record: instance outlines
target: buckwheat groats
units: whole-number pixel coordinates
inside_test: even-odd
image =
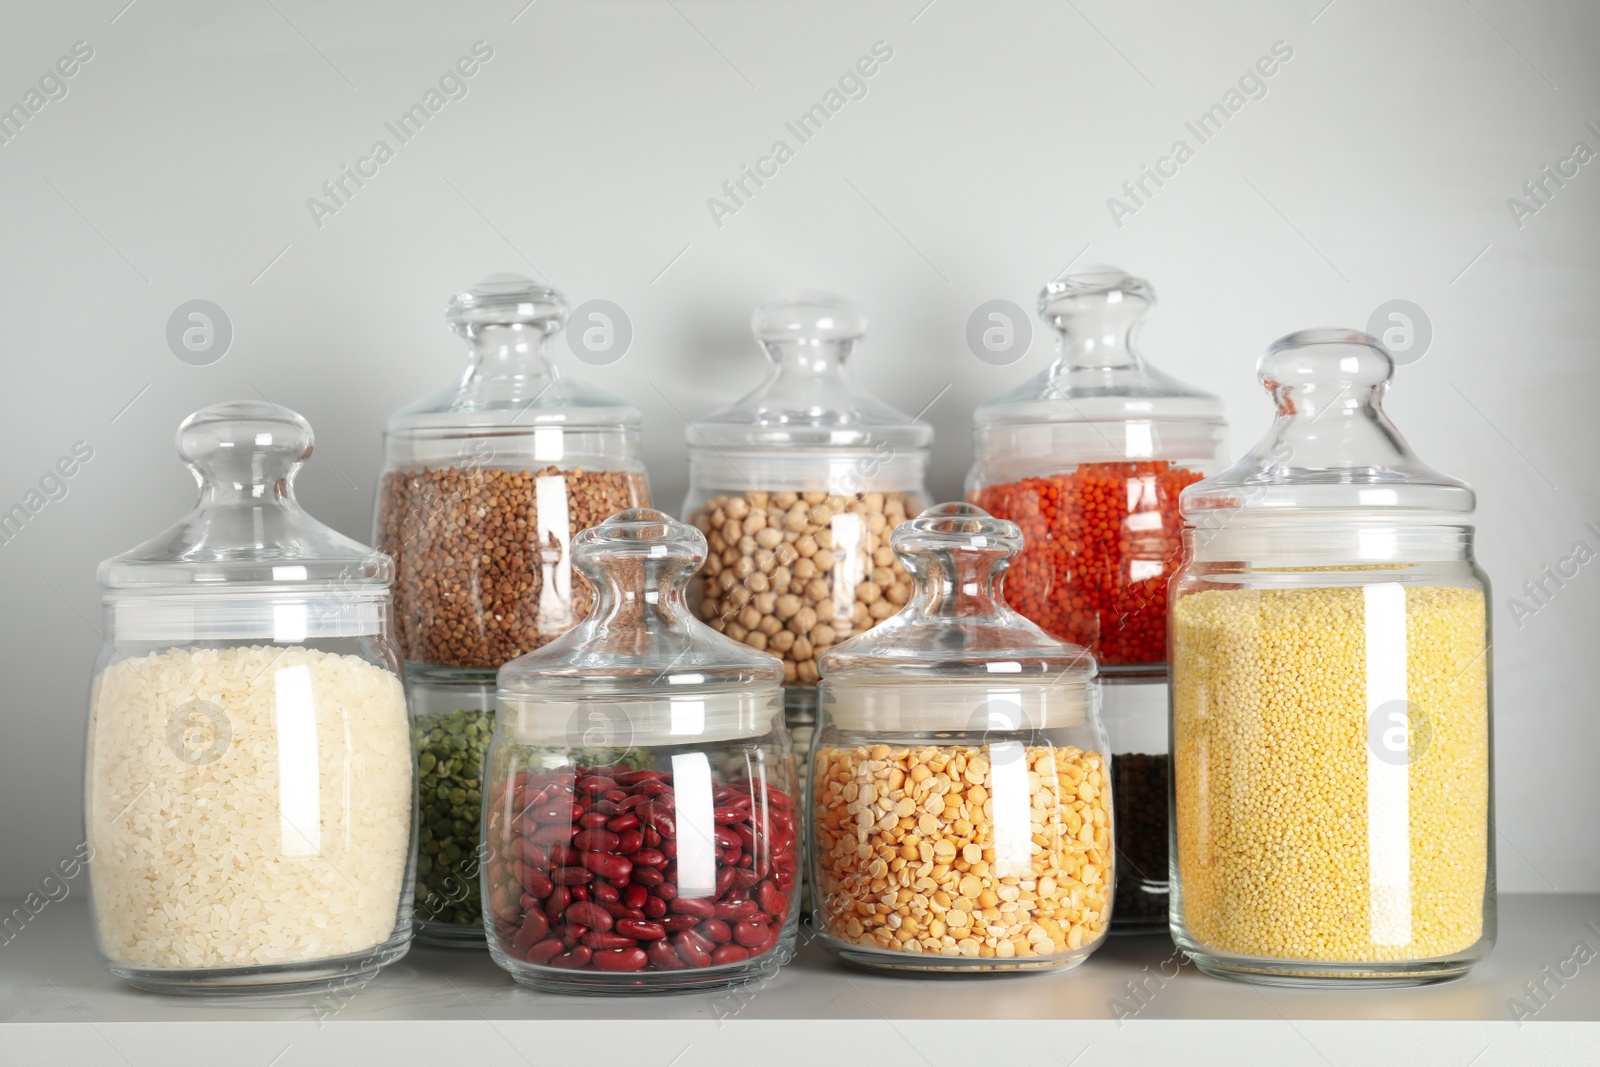
[[[1489,744],[1484,595],[1477,588],[1423,587],[1404,588],[1404,674],[1410,742],[1392,754],[1373,736],[1368,704],[1367,592],[1361,587],[1198,591],[1178,599],[1174,607],[1174,768],[1182,918],[1188,932],[1206,951],[1279,960],[1350,961],[1423,960],[1466,950],[1483,936],[1488,855]]]
[[[818,680],[816,658],[832,646],[894,614],[909,598],[912,583],[890,547],[890,533],[918,504],[907,492],[864,492],[851,495],[750,490],[741,495],[713,495],[689,520],[707,536],[710,552],[691,594],[698,616],[715,629],[754,648],[779,656],[784,662],[786,684],[814,685]]]
[[[1063,954],[1095,942],[1107,928],[1112,878],[1111,824],[1105,762],[1101,754],[1070,747],[892,746],[882,744],[850,749],[822,748],[816,753],[813,790],[817,913],[827,934],[856,945],[909,952],[1019,962]],[[994,766],[990,758],[1003,750],[1023,765]]]
[[[553,466],[532,470],[448,466],[388,472],[380,487],[377,526],[378,548],[395,559],[397,573],[394,590],[399,641],[406,660],[448,667],[492,669],[566,632],[589,611],[593,594],[582,577],[573,571],[566,550],[572,536],[619,511],[649,503],[645,476],[625,471],[563,470]]]

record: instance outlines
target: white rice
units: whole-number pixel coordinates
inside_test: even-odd
[[[402,683],[393,673],[354,657],[304,648],[260,645],[225,649],[175,649],[115,663],[97,677],[91,711],[86,805],[93,896],[103,952],[119,964],[180,968],[238,967],[325,959],[372,949],[392,938],[396,928],[409,851],[413,796],[409,732]],[[190,718],[191,701],[209,701],[226,725],[217,735],[192,729],[176,747],[168,740],[175,724]]]

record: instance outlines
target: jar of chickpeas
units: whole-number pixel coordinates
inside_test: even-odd
[[[1184,491],[1185,563],[1172,584],[1170,616],[1173,822],[1171,925],[1178,945],[1207,973],[1278,984],[1408,985],[1459,977],[1490,951],[1495,937],[1490,665],[1486,578],[1473,561],[1473,490],[1418,460],[1381,408],[1394,363],[1376,339],[1354,331],[1312,330],[1284,337],[1264,353],[1257,370],[1279,411],[1270,434],[1233,467]]]
[[[927,505],[923,483],[933,434],[931,426],[877,399],[854,383],[848,364],[866,331],[866,315],[842,296],[809,292],[765,303],[754,312],[751,326],[770,363],[766,379],[756,391],[688,426],[690,488],[682,514],[708,537],[709,557],[689,592],[691,607],[710,627],[751,647],[776,655],[783,662],[787,721],[799,753],[807,752],[815,720],[819,657],[832,647],[894,615],[909,599],[913,583],[889,545],[892,529]],[[933,397],[909,397],[920,405]]]
[[[851,963],[889,970],[979,973],[1073,968],[1089,956],[1108,934],[1115,871],[1112,792],[1094,658],[1085,650],[1050,636],[1004,604],[1000,579],[1023,543],[1019,527],[968,504],[944,504],[898,527],[892,545],[915,583],[908,605],[881,625],[822,656],[821,714],[810,773],[811,879],[814,924],[825,947]]]

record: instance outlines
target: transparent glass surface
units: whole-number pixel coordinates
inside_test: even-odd
[[[1290,335],[1266,350],[1258,374],[1279,405],[1268,437],[1231,469],[1184,492],[1186,563],[1173,585],[1171,632],[1173,774],[1171,927],[1175,940],[1206,972],[1280,984],[1412,984],[1459,976],[1490,951],[1495,937],[1490,636],[1487,581],[1472,560],[1471,489],[1420,464],[1381,410],[1392,362],[1374,339],[1351,331],[1319,330]]]
[[[1115,814],[1116,880],[1111,932],[1121,934],[1166,933],[1168,929],[1169,849],[1169,794],[1170,762],[1168,732],[1169,689],[1165,664],[1143,674],[1108,674],[1102,677],[1102,715],[1109,740]]]
[[[416,939],[421,943],[444,947],[483,948],[484,936],[480,886],[483,797],[488,749],[496,721],[495,687],[467,673],[461,676],[412,679],[407,687],[413,719],[412,735],[418,762],[418,838],[415,905]]]
[[[703,534],[658,512],[640,509],[620,513],[574,540],[574,560],[598,591],[597,609],[568,635],[501,668],[499,684],[500,715],[491,748],[484,834],[484,909],[492,956],[519,982],[549,991],[598,994],[689,991],[767,977],[792,956],[797,938],[800,840],[796,820],[798,790],[791,744],[782,719],[782,668],[777,659],[724,637],[693,618],[684,599],[685,586],[706,555]]]
[[[396,561],[395,598],[401,647],[414,676],[458,669],[476,670],[487,682],[500,665],[563,634],[589,611],[593,595],[571,566],[572,536],[621,509],[649,504],[648,485],[639,452],[639,411],[627,403],[565,376],[552,354],[553,338],[565,325],[568,304],[559,292],[515,275],[496,275],[453,298],[447,316],[450,326],[469,343],[467,366],[455,383],[391,415],[385,433],[385,464],[377,499],[374,541]]]
[[[406,706],[387,590],[390,560],[316,522],[294,500],[293,477],[312,449],[311,429],[299,415],[267,403],[239,402],[202,409],[181,424],[177,445],[201,488],[195,509],[165,533],[100,566],[107,640],[91,690],[86,763],[86,833],[97,945],[110,970],[138,986],[163,992],[208,994],[326,987],[380,967],[406,953],[411,930],[415,782]]]
[[[812,824],[811,883],[814,922],[825,947],[851,963],[892,970],[997,972],[1075,967],[1101,943],[1107,930],[1114,877],[1112,792],[1093,659],[1084,649],[1055,640],[1004,604],[1001,576],[1022,543],[1017,527],[964,503],[931,508],[894,532],[894,547],[915,582],[912,598],[897,615],[822,657],[821,717],[813,746],[809,801]]]
[[[976,460],[968,480],[969,500],[1021,526],[1027,543],[1013,565],[1007,592],[1013,607],[1053,634],[1092,649],[1106,673],[1138,670],[1165,661],[1166,586],[1181,557],[1178,494],[1223,463],[1225,430],[1220,401],[1146,364],[1136,344],[1137,330],[1156,299],[1149,283],[1112,267],[1096,267],[1047,285],[1040,295],[1040,315],[1059,334],[1059,355],[1045,370],[1017,388],[978,407],[974,414]]]

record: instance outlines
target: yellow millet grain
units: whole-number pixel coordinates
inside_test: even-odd
[[[1203,591],[1183,597],[1174,605],[1173,728],[1177,847],[1184,925],[1201,946],[1224,953],[1272,959],[1319,961],[1419,960],[1464,950],[1481,938],[1488,847],[1488,701],[1484,598],[1480,590],[1450,587],[1405,587],[1406,701],[1425,714],[1432,736],[1404,770],[1409,822],[1409,942],[1374,943],[1369,868],[1367,660],[1364,593],[1360,586],[1312,589]],[[1413,709],[1413,743],[1423,734]]]
[[[1104,935],[1109,915],[1113,868],[1110,795],[1104,756],[1070,747],[1028,746],[1020,753],[1026,767],[1007,766],[997,775],[987,747],[955,746],[896,747],[880,745],[849,749],[820,748],[814,768],[814,844],[819,880],[813,891],[825,930],[856,945],[933,955],[974,957],[1023,963],[1089,948]],[[1016,789],[1017,798],[1000,797],[1002,825],[996,827],[997,777],[1000,791]],[[1022,825],[1019,806],[1021,777],[1026,779],[1027,826]]]

